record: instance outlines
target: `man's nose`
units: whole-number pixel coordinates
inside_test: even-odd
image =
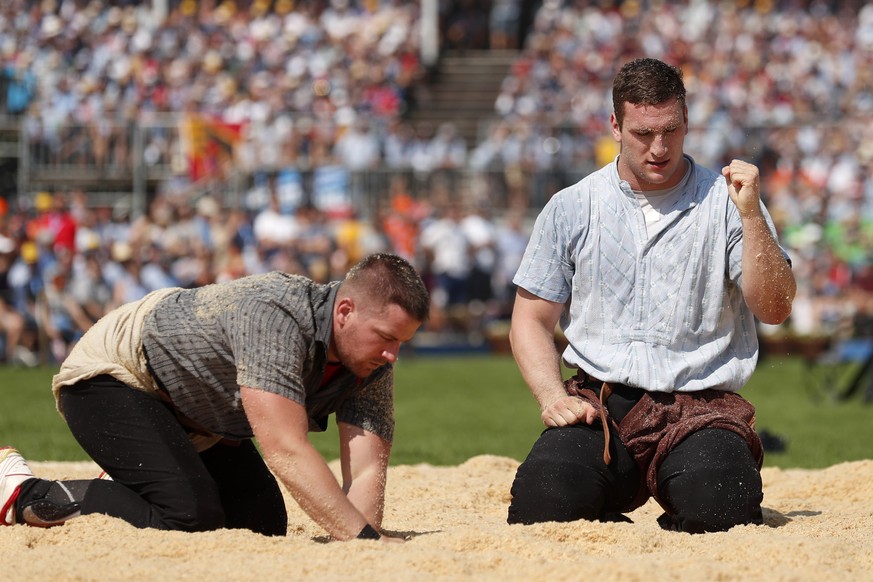
[[[656,135],[652,141],[651,150],[653,155],[660,157],[666,154],[668,150],[666,138],[664,135]]]
[[[394,363],[398,360],[400,347],[400,343],[396,342],[385,349],[382,353],[382,357],[389,363]]]

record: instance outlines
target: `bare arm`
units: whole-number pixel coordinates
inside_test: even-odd
[[[383,515],[388,463],[392,444],[375,434],[353,425],[339,422],[339,428],[341,460],[343,483],[343,489],[351,503],[379,530]]]
[[[540,406],[542,422],[549,427],[564,426],[581,422],[591,424],[595,417],[595,409],[578,398],[567,394],[564,388],[560,365],[560,357],[554,342],[554,331],[563,310],[563,305],[542,299],[525,290],[520,288],[517,293],[513,311],[509,336],[513,354],[523,377]]]
[[[744,299],[756,317],[766,324],[780,324],[789,316],[796,291],[796,282],[790,266],[784,257],[770,230],[760,207],[759,172],[756,166],[740,160],[733,160],[730,165],[723,168],[722,173],[727,179],[729,192],[741,215],[743,226],[743,253],[742,262]]]
[[[268,465],[284,484],[303,510],[317,523],[336,539],[343,540],[354,539],[368,522],[364,515],[348,499],[325,461],[308,440],[308,418],[303,406],[284,397],[249,387],[241,387],[241,393],[243,406]]]

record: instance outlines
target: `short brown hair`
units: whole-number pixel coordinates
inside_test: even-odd
[[[673,98],[677,98],[684,108],[685,103],[686,91],[682,77],[682,73],[679,68],[651,58],[640,58],[624,64],[614,79],[612,93],[614,113],[619,127],[623,124],[624,104],[629,103],[636,105],[655,105],[663,103]]]
[[[342,285],[353,293],[359,290],[369,298],[384,305],[396,304],[417,321],[424,322],[428,319],[430,303],[429,293],[421,277],[412,265],[401,257],[388,253],[376,253],[365,257],[350,269]]]

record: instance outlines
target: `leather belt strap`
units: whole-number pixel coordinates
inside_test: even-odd
[[[603,382],[599,396],[601,406],[600,409],[600,417],[603,429],[605,442],[603,456],[604,463],[608,466],[610,464],[611,458],[609,451],[610,435],[606,412],[606,401],[612,393],[612,388],[608,382]]]

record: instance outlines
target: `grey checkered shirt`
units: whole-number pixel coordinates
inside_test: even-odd
[[[390,441],[393,436],[393,370],[390,365],[383,366],[362,381],[343,369],[325,385],[321,386],[331,334],[332,309],[338,284],[319,285],[303,277],[274,272],[242,278],[235,281],[176,292],[160,301],[146,318],[143,330],[143,344],[153,374],[183,414],[211,432],[229,438],[251,438],[252,431],[241,404],[240,386],[249,386],[280,395],[305,405],[312,430],[325,430],[328,415],[335,412],[338,420],[359,426]]]

